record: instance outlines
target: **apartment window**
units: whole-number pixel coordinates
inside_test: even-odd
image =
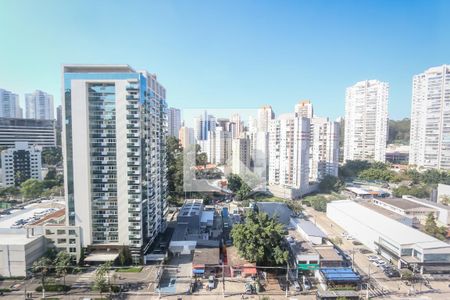
[[[57,234],[59,235],[63,235],[66,234],[66,231],[64,230],[59,229],[61,230],[57,230]]]
[[[71,229],[70,231],[69,229],[69,235],[73,235],[72,236],[76,235],[76,231]]]

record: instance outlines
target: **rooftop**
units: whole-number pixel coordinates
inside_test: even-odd
[[[315,250],[319,253],[321,261],[343,261],[343,260],[342,256],[338,254],[334,247],[330,246],[323,246],[321,247],[315,247]]]
[[[276,217],[279,222],[287,226],[290,224],[290,219],[293,214],[292,210],[284,203],[272,202],[257,202],[256,205],[257,206],[259,211],[268,214],[269,217],[274,218]]]
[[[1,233],[0,236],[0,245],[10,245],[8,246],[15,245],[25,245],[33,241],[42,237],[43,236],[31,236],[27,237],[27,235],[24,231],[24,233]]]
[[[388,205],[396,207],[403,210],[408,210],[420,208],[426,209],[427,207],[423,205],[404,199],[400,198],[377,198],[372,201],[376,201],[384,203]]]
[[[194,216],[198,216],[200,215],[202,211],[203,201],[202,199],[186,199],[178,215],[180,217]]]
[[[218,265],[219,263],[219,248],[214,247],[216,248],[195,248],[192,264],[195,265]]]
[[[450,245],[411,227],[389,218],[378,212],[372,210],[354,201],[348,200],[340,200],[338,201],[334,201],[327,204],[327,209],[332,208],[337,210],[356,221],[369,227],[380,235],[385,237],[401,245],[419,245],[424,249],[440,248],[445,247],[450,247]]]
[[[311,221],[299,218],[294,218],[294,223],[304,232],[309,236],[315,236],[325,238],[327,237],[327,235],[313,223]]]
[[[114,65],[102,64],[74,64],[72,65],[65,65],[64,64],[63,69],[65,73],[79,73],[83,72],[84,73],[88,72],[93,73],[134,73],[135,71],[129,65],[123,64]]]
[[[359,274],[355,273],[351,268],[323,268],[319,270],[321,271],[320,272],[324,277],[327,281],[340,282],[356,282],[360,281],[361,278]]]
[[[227,257],[228,261],[228,265],[236,267],[237,266],[252,265],[256,265],[253,263],[251,263],[246,260],[239,255],[238,250],[235,246],[231,246],[226,248]]]
[[[346,187],[345,189],[358,195],[370,195],[372,194],[368,191],[361,188],[355,187]]]
[[[406,219],[410,219],[412,220],[413,218],[408,216],[399,214],[393,211],[386,209],[371,202],[367,201],[359,201],[358,203],[366,207],[394,220],[398,221]]]

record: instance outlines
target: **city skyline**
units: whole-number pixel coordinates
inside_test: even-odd
[[[6,46],[0,59],[2,88],[21,95],[36,89],[41,89],[55,96],[55,107],[60,103],[61,95],[59,73],[63,63],[127,63],[141,69],[152,69],[171,91],[167,98],[170,105],[179,108],[200,108],[206,104],[214,108],[254,108],[270,103],[277,114],[285,113],[301,99],[309,99],[314,103],[317,113],[334,119],[344,115],[345,88],[363,80],[375,79],[390,83],[389,118],[398,119],[410,116],[412,90],[411,81],[413,76],[431,67],[449,63],[447,55],[450,45],[442,33],[449,25],[443,14],[448,4],[443,1],[416,1],[405,7],[399,3],[384,1],[369,4],[350,1],[336,4],[290,2],[281,7],[268,2],[242,4],[238,13],[234,12],[232,4],[219,3],[209,6],[163,3],[140,3],[142,9],[131,19],[125,19],[119,27],[109,20],[117,19],[123,8],[117,4],[90,3],[88,7],[83,1],[69,3],[63,8],[56,5],[43,6],[29,1],[25,11],[21,3],[3,2],[0,12],[0,31],[5,39],[17,41]],[[110,38],[112,30],[125,34],[129,38],[135,38],[143,33],[153,36],[144,55],[123,43],[118,51],[115,38]],[[12,18],[18,11],[33,24],[33,30],[18,18]],[[24,41],[34,44],[34,51],[25,53]],[[53,45],[52,50],[43,52],[43,43]],[[76,15],[83,15],[85,22],[78,24]],[[260,21],[248,17],[254,14],[260,15]],[[128,30],[135,25],[140,26],[141,30]],[[136,21],[145,18],[147,26]],[[45,35],[34,34],[45,30]]]

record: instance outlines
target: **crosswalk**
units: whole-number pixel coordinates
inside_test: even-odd
[[[72,286],[74,288],[85,288],[89,287],[93,284],[95,276],[95,270],[88,272],[80,275]]]

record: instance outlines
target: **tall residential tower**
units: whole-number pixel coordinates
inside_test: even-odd
[[[344,154],[344,161],[353,160],[385,161],[386,142],[387,138],[388,110],[389,84],[376,80],[368,80],[359,82],[348,88],[346,92],[345,115],[345,131]]]
[[[159,233],[164,230],[167,210],[166,199],[167,188],[166,173],[167,106],[165,101],[166,91],[157,80],[156,76],[145,71],[136,71],[127,65],[65,65],[63,69],[63,116],[64,120],[63,139],[64,167],[68,225],[81,226],[83,246],[107,248],[118,252],[121,247],[129,246],[135,263],[139,260]]]
[[[34,93],[25,94],[25,98],[26,118],[29,119],[50,120],[54,120],[54,105],[53,96],[37,89]]]
[[[434,168],[450,170],[450,65],[442,65],[444,66],[434,67],[429,69],[424,72],[413,77],[412,106],[411,117],[410,146],[409,163],[428,168]]]

